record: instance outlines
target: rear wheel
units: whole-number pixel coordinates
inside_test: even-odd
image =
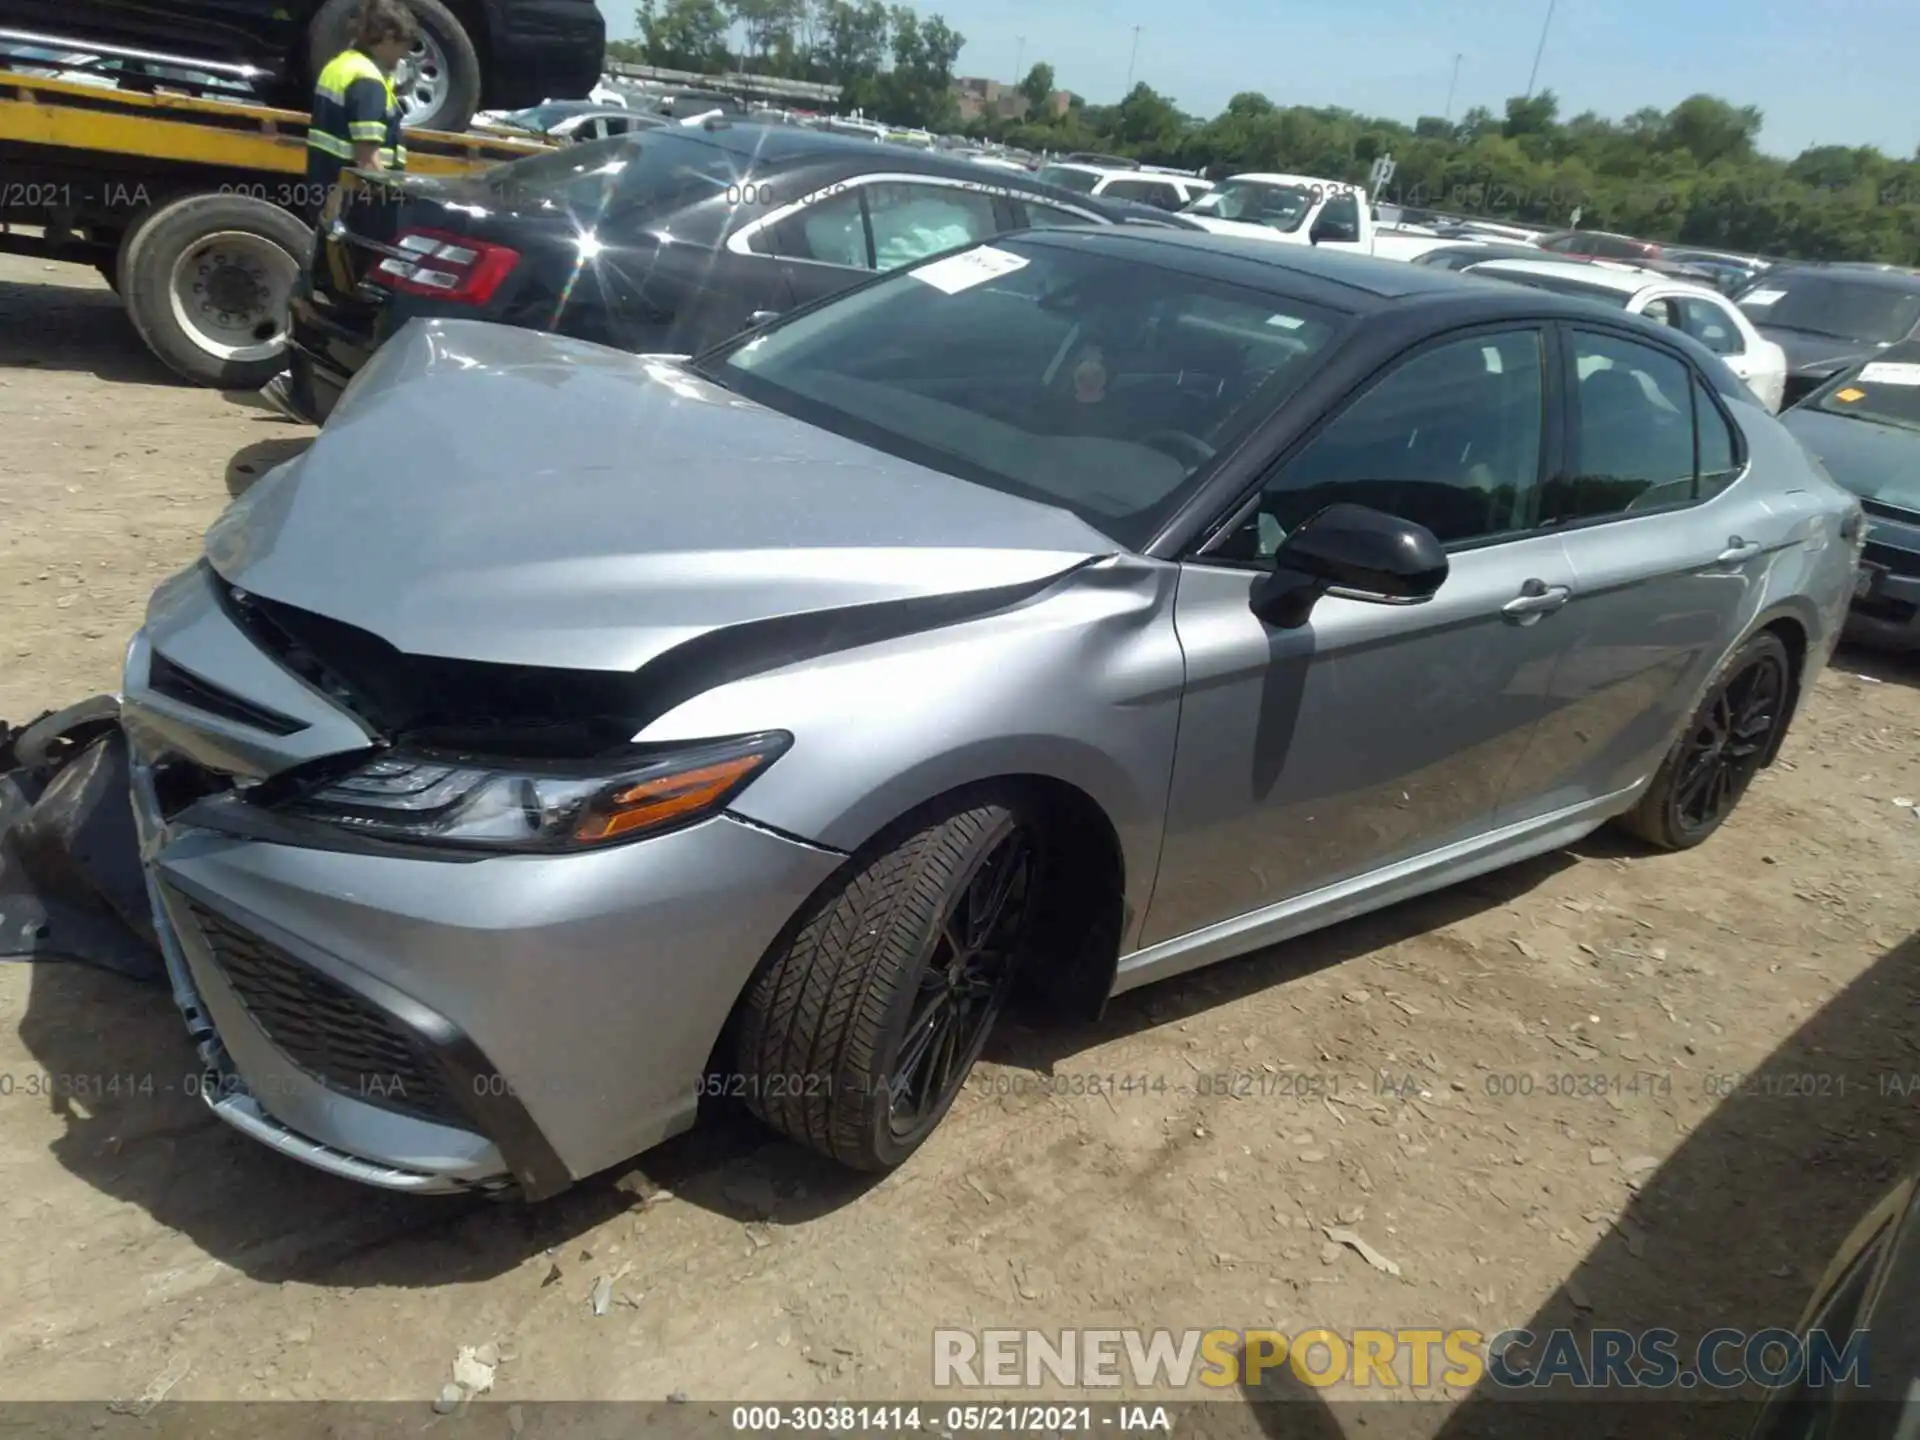
[[[1764,762],[1789,714],[1792,669],[1787,649],[1777,636],[1763,630],[1749,639],[1721,667],[1685,731],[1675,743],[1636,808],[1620,819],[1623,827],[1653,845],[1672,850],[1691,848],[1711,836],[1727,819]]]
[[[1038,830],[1013,797],[976,795],[899,830],[832,891],[817,900],[791,933],[764,961],[744,999],[733,1052],[750,1110],[785,1136],[857,1169],[882,1170],[901,1164],[923,1143],[951,1107],[1012,989],[1035,911],[1041,859]]]
[[[258,199],[234,194],[203,194],[178,200],[152,212],[129,237],[120,268],[120,290],[136,329],[155,354],[180,375],[197,384],[229,389],[259,389],[283,369],[288,304],[312,242],[311,231],[288,211]]]
[[[481,66],[476,46],[461,21],[441,0],[407,0],[419,22],[419,39],[393,79],[395,92],[406,127],[458,132],[466,130],[480,103],[482,87]],[[361,0],[329,0],[314,17],[309,29],[309,73],[313,76],[351,43],[353,22]]]

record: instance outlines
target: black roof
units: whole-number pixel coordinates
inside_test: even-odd
[[[837,158],[911,172],[964,179],[995,188],[1018,191],[1052,199],[1114,219],[1131,216],[1142,220],[1167,214],[1133,202],[1111,201],[1042,183],[1030,172],[984,167],[962,157],[954,157],[935,150],[802,127],[762,125],[727,121],[684,129],[683,134],[741,155],[779,164]]]
[[[1171,263],[1221,280],[1255,288],[1301,294],[1301,282],[1330,294],[1343,290],[1350,298],[1332,301],[1338,308],[1353,309],[1368,302],[1458,292],[1463,283],[1481,285],[1444,270],[1410,265],[1400,261],[1341,253],[1318,247],[1280,243],[1249,237],[1223,235],[1204,230],[1129,228],[1125,230],[1069,230],[1029,232],[1030,238],[1072,237],[1063,241],[1150,263]],[[1157,254],[1142,248],[1129,250],[1128,246],[1153,246]]]

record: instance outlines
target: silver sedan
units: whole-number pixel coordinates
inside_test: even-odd
[[[1096,1015],[1109,997],[1560,846],[1615,819],[1656,847],[1695,846],[1726,820],[1829,656],[1855,583],[1862,514],[1716,357],[1677,331],[1549,293],[1400,264],[1185,232],[1051,230],[1006,237],[892,273],[683,362],[471,322],[417,321],[374,357],[310,451],[259,481],[209,532],[204,559],[157,591],[123,679],[150,884],[179,1002],[206,1063],[215,1111],[288,1157],[394,1189],[556,1191],[691,1126],[703,1097],[735,1097],[793,1140],[868,1170],[900,1164],[938,1125],[1016,984],[1065,1014]]]

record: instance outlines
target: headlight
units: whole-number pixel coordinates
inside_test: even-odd
[[[462,756],[391,751],[348,774],[281,801],[274,809],[379,839],[511,852],[551,853],[584,850],[655,834],[716,813],[790,746],[790,734],[769,732],[735,739],[688,746],[594,772],[554,765],[505,766]]]

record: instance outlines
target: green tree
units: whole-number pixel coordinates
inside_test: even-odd
[[[642,0],[635,19],[642,36],[641,48],[647,65],[701,72],[725,71],[730,59],[726,41],[730,22],[717,0]]]
[[[1055,89],[1055,72],[1051,65],[1042,62],[1034,64],[1018,87],[1028,101],[1033,112],[1038,113],[1044,112]]]

